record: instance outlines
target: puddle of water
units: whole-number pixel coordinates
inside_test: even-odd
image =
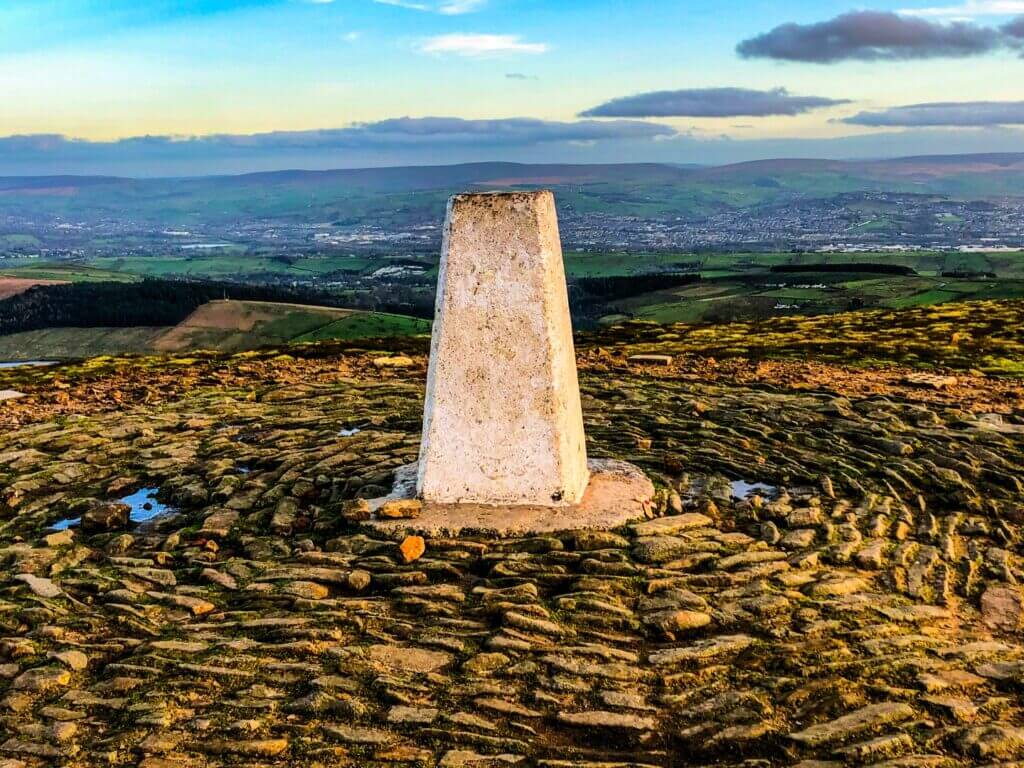
[[[778,488],[774,486],[763,483],[755,482],[751,483],[743,480],[737,480],[730,483],[731,492],[731,496],[736,499],[744,500],[755,494],[764,497],[772,497],[777,494]]]
[[[24,367],[42,367],[56,365],[56,361],[31,360],[29,361],[10,361],[0,362],[0,369],[6,369]]]
[[[236,467],[235,466],[235,471],[239,474],[243,475],[247,475],[251,473],[251,468],[245,465],[241,465]]]
[[[350,429],[346,428],[339,431],[340,436],[346,437],[350,437],[354,436],[358,434],[362,431],[360,428],[352,428]]]
[[[166,513],[175,511],[170,507],[157,501],[156,496],[159,491],[159,488],[143,488],[135,493],[117,500],[120,503],[126,504],[131,507],[130,518],[131,522],[144,522]],[[59,531],[78,526],[82,518],[65,518],[47,528]]]
[[[131,507],[130,519],[134,522],[143,522],[173,510],[156,500],[156,496],[159,491],[159,488],[144,488],[131,495],[120,499],[118,501]]]

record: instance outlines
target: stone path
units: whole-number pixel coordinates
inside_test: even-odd
[[[353,376],[347,363],[312,381],[199,382],[188,394],[125,410],[36,421],[4,432],[0,461],[0,768],[48,766],[524,766],[603,768],[635,766],[988,766],[1024,758],[1021,539],[1024,424],[1015,412],[1000,416],[892,397],[843,398],[832,393],[704,384],[616,364],[588,369],[581,380],[591,453],[641,463],[659,483],[659,517],[628,529],[507,540],[427,538],[423,553],[350,524],[355,500],[382,495],[394,470],[417,456],[423,370],[379,377]],[[91,514],[89,530],[43,531],[46,525],[88,512],[142,487],[157,487],[179,514],[130,528],[102,529],[114,516]],[[733,498],[738,479],[774,487],[748,499]]]

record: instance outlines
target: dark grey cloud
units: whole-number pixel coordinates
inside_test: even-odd
[[[794,96],[782,87],[766,91],[737,88],[708,88],[650,92],[614,99],[581,113],[580,117],[719,117],[795,115],[817,109],[849,103],[848,101],[812,96]]]
[[[782,158],[854,159],[962,153],[1015,153],[1024,145],[1024,129],[995,126],[966,130],[955,128],[895,128],[825,139],[745,139],[679,134],[663,136],[664,140],[643,139],[546,141],[534,143],[478,143],[435,140],[401,143],[380,141],[351,146],[319,145],[278,138],[244,142],[245,149],[202,141],[149,137],[103,143],[76,141],[60,136],[29,136],[0,138],[0,176],[62,175],[66,174],[175,177],[299,169],[317,170],[390,166],[424,166],[473,162],[587,163],[653,162],[715,164]]]
[[[516,145],[544,143],[608,141],[663,138],[676,135],[676,131],[668,126],[635,120],[558,122],[527,118],[516,118],[489,120],[469,120],[443,117],[411,118],[406,117],[386,120],[326,133],[333,134],[327,139],[346,143],[405,144],[411,142],[438,142],[442,143]]]
[[[1002,31],[1008,36],[1017,40],[1024,42],[1024,16],[1020,16],[1003,26]]]
[[[950,102],[928,103],[901,106],[873,112],[866,111],[845,119],[841,122],[858,125],[894,127],[898,126],[911,127],[957,126],[968,127],[1008,125],[1024,125],[1024,101],[1008,102]]]
[[[940,23],[924,19],[877,11],[855,11],[843,14],[828,21],[806,25],[787,23],[759,36],[741,42],[737,47],[738,54],[746,58],[760,58],[828,64],[845,60],[902,60],[943,57],[967,57],[993,51],[1006,43],[1005,32],[968,22]]]
[[[448,117],[401,117],[335,129],[271,132],[259,134],[216,134],[196,137],[140,136],[105,142],[74,139],[52,134],[1,137],[0,155],[18,152],[50,153],[158,151],[171,153],[313,149],[353,149],[445,144],[460,145],[528,145],[546,143],[645,140],[675,136],[677,131],[668,126],[636,120],[559,122],[528,118],[476,120]]]
[[[112,141],[88,141],[50,134],[0,137],[0,174],[108,172],[150,175],[182,175],[211,172],[289,167],[348,167],[386,163],[430,164],[449,158],[474,155],[490,156],[545,147],[563,151],[575,145],[642,144],[679,135],[672,127],[636,120],[558,122],[527,118],[475,120],[447,117],[408,118],[402,117],[336,129],[274,132],[250,135],[223,134],[195,137],[141,136]]]

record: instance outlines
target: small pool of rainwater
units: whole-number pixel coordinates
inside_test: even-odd
[[[160,488],[144,488],[128,496],[118,499],[116,503],[123,503],[131,507],[130,518],[132,522],[146,522],[158,516],[175,511],[170,507],[158,501],[156,497],[159,492]],[[50,526],[49,529],[60,531],[80,525],[81,518],[65,518]]]
[[[744,500],[754,495],[770,498],[776,496],[778,492],[778,487],[767,484],[758,482],[750,482],[743,480],[730,481],[731,495],[734,499]]]
[[[56,361],[30,360],[26,361],[0,361],[0,369],[8,369],[24,367],[40,367],[56,365]]]

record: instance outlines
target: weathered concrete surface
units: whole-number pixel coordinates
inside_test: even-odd
[[[417,489],[424,501],[444,504],[525,505],[545,506],[572,505],[582,500],[589,475],[566,285],[553,195],[547,191],[460,195],[451,198],[446,222],[429,371]]]
[[[655,490],[653,484],[641,470],[626,462],[604,459],[589,460],[590,481],[579,503],[553,508],[549,505],[509,505],[457,504],[425,502],[415,517],[408,519],[377,519],[365,523],[369,528],[388,533],[418,533],[433,537],[469,534],[520,536],[589,529],[610,529],[644,519],[652,507]],[[370,502],[371,508],[376,512],[387,502],[414,498],[417,464],[399,468],[396,474],[395,490],[390,496]]]

